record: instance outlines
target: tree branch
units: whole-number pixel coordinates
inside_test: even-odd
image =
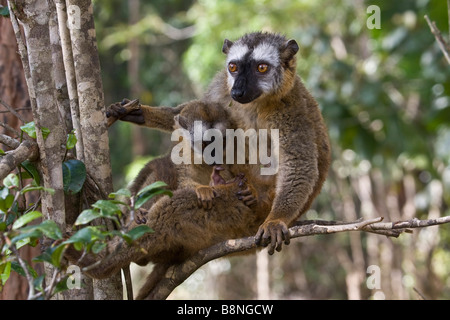
[[[4,106],[10,112],[18,118],[22,123],[23,124],[27,123],[26,122],[24,118],[12,107],[8,104],[2,99],[0,97],[0,104]]]
[[[15,148],[19,147],[20,143],[19,141],[9,136],[2,134],[0,134],[0,143],[1,143],[7,146],[12,149],[17,149]]]
[[[374,233],[388,236],[397,237],[404,232],[410,232],[409,228],[420,228],[443,224],[450,223],[450,216],[446,216],[435,219],[425,220],[413,219],[405,221],[389,222],[382,223],[383,217],[367,220],[360,220],[352,222],[320,221],[321,220],[304,221],[300,221],[294,226],[289,229],[291,238],[295,238],[323,234],[331,234],[341,232],[358,231]],[[179,285],[201,266],[214,259],[233,253],[256,249],[255,236],[225,241],[200,251],[188,260],[178,265],[171,266],[167,271],[163,279],[157,283],[147,298],[150,299],[164,299]]]
[[[442,35],[440,31],[437,27],[434,21],[432,22],[426,14],[425,16],[424,16],[429,26],[431,31],[434,35],[437,41],[439,46],[447,61],[450,65],[450,47],[449,43],[446,42]]]
[[[39,154],[39,150],[37,144],[34,140],[24,140],[16,149],[9,152],[4,156],[0,160],[0,180],[7,176],[10,172],[14,170],[19,164],[28,159],[35,160]]]

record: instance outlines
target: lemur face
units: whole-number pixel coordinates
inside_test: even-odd
[[[182,112],[174,117],[175,126],[174,129],[184,129],[183,134],[187,141],[190,141],[190,145],[193,151],[201,154],[206,147],[220,138],[223,141],[217,141],[220,145],[225,146],[224,140],[226,136],[226,130],[234,127],[228,114],[227,110],[218,104],[208,104],[198,101],[194,101],[189,103],[184,107]],[[215,150],[212,150],[211,155],[215,157]]]
[[[243,104],[250,103],[262,95],[274,93],[282,86],[282,82],[285,69],[289,64],[289,62],[298,50],[298,44],[293,40],[288,41],[283,36],[267,33],[258,32],[245,35],[237,41],[233,42],[225,40],[222,50],[227,56],[226,64],[228,71],[228,85],[232,99]]]

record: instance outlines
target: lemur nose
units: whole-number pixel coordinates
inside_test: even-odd
[[[237,88],[233,88],[231,91],[231,95],[233,99],[240,98],[244,96],[245,91],[243,89]]]

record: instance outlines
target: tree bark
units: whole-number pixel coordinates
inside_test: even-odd
[[[30,96],[30,102],[36,127],[37,143],[39,150],[39,158],[38,165],[44,187],[55,190],[54,194],[42,192],[42,211],[45,218],[54,220],[63,231],[66,225],[66,199],[63,189],[62,164],[66,151],[65,147],[68,134],[78,119],[77,100],[79,101],[80,119],[77,133],[80,137],[78,150],[79,159],[83,159],[89,176],[89,181],[93,181],[96,189],[84,206],[88,207],[96,200],[103,199],[113,190],[109,154],[109,145],[99,61],[96,44],[92,5],[90,1],[67,1],[71,16],[69,15],[70,38],[67,31],[67,20],[64,16],[63,0],[58,1],[59,18],[57,12],[54,0],[9,1],[12,23],[22,62]],[[85,289],[75,294],[70,293],[58,298],[97,299],[122,299],[123,294],[120,274],[109,279],[96,282],[93,295],[89,278]],[[32,141],[26,141],[2,160],[2,165],[16,164],[35,151]],[[17,17],[23,27],[26,46],[23,40],[16,18]],[[42,128],[47,128],[50,132],[45,139],[42,133]],[[63,34],[64,51],[62,51],[60,34]],[[5,138],[3,141],[16,145],[15,141]],[[67,47],[71,44],[73,55]],[[48,269],[46,274],[53,274],[52,270]],[[82,209],[79,204],[75,209]]]
[[[84,160],[88,174],[94,180],[101,198],[105,199],[109,193],[113,191],[109,150],[108,129],[107,125],[100,66],[98,54],[92,4],[90,0],[67,0],[70,34],[76,80],[80,115],[80,128],[84,149]],[[120,273],[106,280],[94,280],[94,299],[109,300],[123,299],[122,286]],[[92,203],[97,199],[91,199]]]
[[[24,121],[31,121],[32,117],[27,88],[20,57],[17,53],[18,49],[11,23],[9,19],[0,18],[0,98],[3,102],[0,105],[0,122],[5,123],[15,129],[19,129],[19,126],[23,124],[20,120],[5,108],[4,103],[16,110]],[[16,273],[11,273],[9,278],[0,294],[0,300],[22,300],[27,298],[28,287],[27,280]],[[40,253],[39,248],[35,248],[27,246],[20,249],[20,253],[24,260],[31,262],[32,258]],[[1,140],[3,150],[15,149],[18,145],[14,146],[5,143]],[[0,5],[7,6],[7,0],[0,0]],[[7,133],[4,129],[0,128],[0,134]]]

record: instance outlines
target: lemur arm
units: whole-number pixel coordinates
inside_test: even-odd
[[[113,123],[110,119],[116,119],[129,122],[143,126],[158,129],[162,131],[171,132],[175,123],[174,122],[174,116],[180,113],[184,106],[182,105],[175,107],[170,107],[164,106],[156,107],[139,104],[137,107],[129,107],[133,102],[125,99],[121,102],[117,102],[109,106],[109,107],[106,113],[109,125]]]
[[[289,244],[290,238],[288,227],[309,204],[308,202],[316,184],[319,179],[319,172],[317,163],[318,155],[317,147],[314,142],[314,138],[310,133],[299,130],[296,131],[292,130],[293,124],[286,121],[286,127],[280,128],[279,151],[279,168],[276,183],[276,192],[270,212],[263,224],[260,227],[256,235],[258,243],[269,246],[268,254],[273,254],[274,250],[281,251],[282,243]],[[300,127],[312,126],[304,120],[300,122]]]

